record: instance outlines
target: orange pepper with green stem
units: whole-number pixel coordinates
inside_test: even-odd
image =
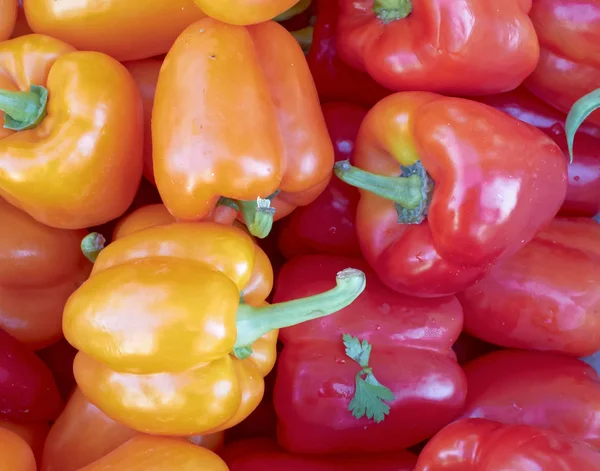
[[[264,389],[264,378],[275,365],[278,329],[330,314],[350,304],[365,288],[363,272],[351,269],[338,273],[337,288],[313,297],[270,306],[264,301],[271,291],[273,276],[269,260],[248,234],[233,226],[205,222],[201,223],[175,223],[135,232],[112,243],[99,253],[90,278],[69,298],[63,314],[63,330],[68,341],[79,350],[74,363],[75,378],[84,395],[108,416],[138,431],[152,434],[178,436],[213,433],[232,427],[246,418],[259,405]]]
[[[302,50],[292,35],[276,22],[268,22],[248,27],[226,25],[209,17],[192,25],[181,34],[167,55],[159,76],[152,117],[153,161],[156,183],[163,202],[176,219],[187,221],[201,220],[212,210],[220,197],[236,200],[251,234],[261,238],[269,233],[273,221],[290,213],[295,207],[309,204],[319,196],[330,180],[334,161],[333,146],[329,137],[312,77]]]
[[[76,51],[66,43],[44,35],[27,35],[0,43],[0,122],[5,125],[0,130],[0,196],[48,226],[66,229],[79,229],[101,224],[122,215],[133,200],[141,179],[143,130],[142,104],[135,82],[125,67],[110,57],[101,53]]]
[[[0,0],[0,41],[3,41],[9,38],[13,32],[16,22],[17,18],[18,6],[18,0]]]

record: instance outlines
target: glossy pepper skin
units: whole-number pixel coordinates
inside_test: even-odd
[[[333,177],[327,187],[315,201],[309,205],[299,208],[279,223],[278,247],[287,259],[297,255],[316,253],[323,253],[352,256],[359,256],[361,252],[356,232],[355,217],[359,196],[358,190]],[[325,103],[322,108],[329,134],[334,146],[336,161],[352,159],[356,137],[361,123],[368,110],[350,103]]]
[[[600,380],[594,369],[582,361],[555,354],[514,350],[504,350],[491,353],[464,365],[464,369],[468,384],[468,392],[465,407],[460,416],[466,418],[482,418],[510,424],[522,424],[551,430],[575,440],[589,443],[595,447],[600,447],[600,426],[597,419],[600,408]]]
[[[0,419],[13,421],[36,422],[53,420],[58,416],[63,405],[61,397],[51,373],[42,360],[26,347],[3,330],[0,329],[0,370],[2,374],[0,381]]]
[[[209,16],[225,23],[236,25],[251,25],[264,22],[272,19],[292,8],[300,1],[296,0],[221,0],[217,2],[213,0],[194,0],[197,6],[205,13]]]
[[[44,444],[50,428],[48,423],[43,421],[26,423],[20,422],[11,422],[3,420],[0,420],[0,428],[13,432],[23,439],[30,447],[35,457],[36,463],[41,463],[41,461]]]
[[[555,432],[522,425],[506,425],[492,421],[480,419],[470,419],[456,422],[448,426],[437,434],[425,447],[419,457],[414,471],[495,471],[499,470],[528,471],[535,469],[546,471],[573,471],[598,469],[600,465],[600,451],[586,444],[575,441]]]
[[[41,120],[32,120],[36,113],[27,113],[27,120],[33,128],[17,131],[0,128],[0,196],[31,215],[35,219],[48,226],[66,229],[79,229],[104,223],[121,215],[132,202],[141,178],[143,129],[141,100],[134,81],[125,68],[111,57],[95,52],[79,52],[60,40],[41,35],[28,35],[0,43],[0,107],[18,121],[15,111],[23,112],[22,102],[13,106],[9,103],[15,95],[6,97],[6,92],[26,91],[26,101],[38,96],[29,90],[32,85],[45,87],[49,93],[45,118],[42,111]],[[44,109],[36,97],[35,111]],[[6,127],[7,121],[6,114],[3,120]]]
[[[574,147],[574,157],[568,168],[568,184],[567,195],[559,214],[566,216],[576,216],[591,217],[600,212],[600,127],[585,123],[579,127]],[[520,120],[534,126],[543,131],[559,145],[564,154],[566,159],[570,159],[565,131],[566,115],[545,103],[526,90],[523,86],[511,92],[479,98],[478,100],[511,115]]]
[[[412,453],[405,451],[393,453],[380,453],[373,455],[349,455],[316,457],[290,454],[281,449],[273,440],[262,438],[239,441],[227,446],[221,455],[227,464],[230,471],[279,471],[283,470],[292,471],[363,471],[367,469],[371,471],[413,471],[416,459]]]
[[[228,471],[227,465],[214,452],[192,444],[182,439],[178,439],[145,435],[137,435],[107,455],[92,463],[79,469],[79,471],[103,471],[109,469],[120,469],[130,471]]]
[[[158,189],[165,205],[178,220],[200,220],[208,214],[221,196],[252,203],[259,197],[265,199],[280,191],[272,201],[275,220],[287,215],[297,206],[309,204],[324,190],[330,180],[334,154],[311,75],[300,47],[291,34],[275,22],[268,22],[249,27],[232,26],[207,18],[192,25],[181,34],[167,55],[158,80],[152,118],[154,172]]]
[[[520,251],[491,268],[484,278],[458,295],[464,310],[465,320],[465,331],[484,340],[504,347],[551,351],[581,357],[593,354],[600,349],[600,226],[593,219],[581,218],[577,219],[555,219],[548,229],[541,232]]]
[[[538,36],[541,48],[540,59],[535,70],[524,83],[527,88],[540,98],[566,114],[576,100],[598,88],[600,81],[600,23],[598,19],[600,12],[600,4],[593,0],[582,0],[574,2],[569,0],[534,0],[530,15]],[[588,121],[600,126],[600,114],[596,112],[589,117]]]
[[[470,286],[486,272],[490,265],[518,251],[555,216],[565,198],[567,183],[567,163],[559,147],[541,131],[486,105],[461,98],[452,98],[424,92],[402,92],[385,98],[372,108],[361,125],[354,156],[355,167],[336,165],[336,176],[363,188],[357,210],[356,225],[363,255],[386,285],[399,292],[423,297],[453,294]]]
[[[443,0],[338,0],[341,10],[338,29],[337,46],[343,60],[356,69],[366,71],[380,84],[394,91],[428,91],[454,95],[477,96],[513,90],[534,70],[539,57],[539,46],[535,30],[528,16],[531,5],[530,0],[469,0],[449,3]]]
[[[99,2],[88,0],[69,2],[48,0],[24,0],[24,7],[28,23],[34,32],[48,35],[64,41],[78,49],[102,52],[120,61],[143,59],[166,53],[180,32],[192,23],[205,16],[195,5],[193,0],[149,0],[142,3],[136,2],[123,2],[119,0],[110,0]]]
[[[0,469],[14,471],[37,471],[35,456],[27,442],[16,433],[4,428],[0,428]]]
[[[90,277],[69,299],[63,314],[63,330],[68,341],[80,351],[74,361],[74,374],[79,387],[87,398],[108,416],[140,432],[178,436],[213,433],[236,425],[255,409],[263,395],[264,377],[273,367],[276,357],[277,328],[295,320],[328,313],[323,303],[307,312],[296,304],[289,310],[263,306],[272,286],[272,269],[266,256],[247,233],[233,226],[208,223],[175,223],[135,232],[114,242],[100,252]],[[351,270],[338,276],[340,287],[327,302],[339,301],[336,292],[348,303],[364,289],[364,275]]]
[[[366,73],[355,69],[347,65],[339,56],[336,43],[336,38],[338,27],[339,7],[336,0],[317,0],[316,22],[313,27],[305,31],[311,34],[310,47],[307,55],[307,59],[321,102],[340,101],[354,103],[361,106],[370,107],[392,92],[380,85]],[[302,29],[298,33],[303,33]]]
[[[275,407],[278,417],[278,443],[289,452],[310,454],[369,453],[399,451],[430,437],[460,413],[466,396],[465,378],[451,349],[462,328],[462,310],[456,298],[418,299],[395,293],[382,285],[371,271],[365,271],[368,283],[365,293],[347,308],[325,319],[280,330],[280,337],[285,347],[279,357],[274,395]],[[343,266],[357,266],[364,270],[367,264],[361,260],[323,255],[310,255],[295,258],[285,264],[277,279],[274,303],[302,297],[330,287],[332,276]],[[361,368],[345,354],[342,334],[349,334],[372,344],[370,366],[379,382],[389,388],[397,397],[389,402],[390,412],[379,424],[365,417],[356,419],[348,407],[356,391],[355,377]]]
[[[87,232],[78,230],[64,230],[48,227],[36,221],[24,212],[0,199],[0,281],[0,327],[31,349],[39,349],[50,345],[62,338],[62,312],[69,295],[88,277],[92,265],[81,255],[80,242]]]
[[[3,41],[7,39],[12,35],[16,22],[17,18],[18,6],[18,0],[0,0],[0,41]]]

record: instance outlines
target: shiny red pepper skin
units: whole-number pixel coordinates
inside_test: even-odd
[[[313,253],[325,253],[338,255],[357,256],[361,254],[355,226],[356,207],[359,199],[359,191],[336,178],[332,178],[328,186],[316,200],[309,205],[297,208],[293,213],[279,223],[278,245],[281,252],[288,259],[294,256]],[[336,161],[352,159],[354,144],[361,123],[368,110],[353,104],[332,102],[322,105],[323,114],[334,148]]]
[[[317,0],[316,21],[314,25],[312,44],[307,55],[307,61],[313,77],[321,102],[340,101],[354,103],[362,106],[369,107],[393,92],[380,85],[366,73],[357,70],[349,66],[339,57],[336,42],[336,38],[339,8],[335,0]]]
[[[362,260],[323,255],[307,255],[288,261],[278,276],[274,300],[278,302],[299,298],[331,287],[330,276],[350,265],[365,271],[368,282],[364,293],[347,308],[325,319],[280,330],[280,339],[285,345],[278,361],[274,400],[278,419],[278,443],[289,452],[315,454],[358,453],[376,453],[402,450],[431,436],[461,412],[466,392],[464,378],[451,347],[460,333],[462,322],[461,308],[455,297],[428,299],[411,298],[386,289]],[[380,424],[366,418],[355,419],[348,408],[355,391],[355,377],[361,368],[346,355],[342,338],[342,334],[349,334],[372,344],[370,365],[378,381],[392,390],[396,397],[390,404],[390,412]]]
[[[63,404],[60,394],[51,372],[41,359],[16,339],[0,328],[0,419],[25,422],[49,421],[55,419],[61,411]]]
[[[557,433],[522,425],[506,425],[496,422],[480,419],[470,419],[456,422],[448,426],[437,434],[425,447],[420,456],[414,471],[573,471],[590,471],[600,469],[600,451],[584,443],[577,442]]]
[[[598,88],[600,84],[600,3],[595,0],[533,0],[533,6],[530,13],[530,17],[535,27],[540,44],[540,59],[534,72],[525,80],[524,85],[537,96],[566,114],[576,100]],[[600,112],[595,112],[588,118],[589,122],[600,125]]]
[[[315,457],[289,454],[283,450],[272,440],[259,438],[237,442],[225,448],[221,455],[231,471],[367,471],[413,471],[417,458],[411,453],[404,451],[393,453],[366,455],[348,455]]]
[[[589,443],[600,448],[600,379],[592,367],[580,360],[554,354],[516,350],[504,350],[491,353],[475,360],[463,366],[468,382],[468,392],[466,404],[461,416],[465,418],[481,418],[498,421],[508,424],[523,424],[550,430],[563,434],[571,439]]]
[[[590,355],[600,350],[600,225],[592,219],[585,218],[567,219],[554,219],[549,228],[539,233],[533,240],[517,253],[493,266],[484,278],[458,295],[464,310],[465,322],[465,331],[488,342],[506,347],[550,351],[580,357]]]
[[[586,122],[578,128],[577,137],[574,144],[574,158],[568,169],[568,182],[567,195],[559,214],[565,216],[579,216],[592,217],[600,211],[600,128]],[[565,127],[566,115],[540,100],[521,86],[514,91],[480,98],[478,100],[504,112],[543,131],[559,145],[568,161],[569,157]]]

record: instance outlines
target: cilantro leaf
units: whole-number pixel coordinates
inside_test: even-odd
[[[349,405],[348,409],[355,418],[359,419],[366,416],[368,419],[372,419],[377,423],[383,421],[390,411],[390,406],[383,401],[393,401],[395,397],[392,391],[377,380],[368,364],[372,347],[366,340],[360,341],[359,339],[348,334],[344,334],[343,339],[346,350],[346,355],[356,362],[361,366],[361,370],[356,374],[355,381],[355,393]]]

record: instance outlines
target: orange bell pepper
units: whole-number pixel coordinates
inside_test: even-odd
[[[108,416],[140,432],[177,436],[214,433],[232,427],[247,417],[259,405],[264,389],[264,378],[275,365],[278,329],[330,314],[350,304],[365,289],[364,273],[351,269],[338,274],[337,287],[330,291],[310,298],[269,306],[264,301],[270,292],[273,280],[272,268],[266,255],[245,232],[233,226],[206,222],[202,223],[175,223],[139,231],[113,242],[100,252],[90,277],[68,300],[63,317],[63,330],[68,341],[79,350],[74,363],[74,375],[79,386],[88,399]]]
[[[3,41],[9,38],[13,32],[16,22],[17,18],[18,4],[18,0],[0,0],[0,41]]]
[[[163,204],[154,204],[143,206],[120,219],[114,229],[112,239],[117,240],[139,231],[153,227],[169,224],[176,222],[174,218]]]
[[[0,293],[0,327],[18,340],[32,349],[41,349],[54,343],[62,337],[62,311],[69,296],[89,276],[92,266],[80,252],[80,240],[86,233],[81,230],[64,230],[48,227],[32,219],[29,215],[0,199]]]
[[[228,468],[222,459],[213,452],[204,448],[196,446],[182,439],[177,439],[144,435],[139,435],[131,439],[109,454],[89,465],[79,469],[79,471],[103,471],[111,469],[129,471],[228,471]]]
[[[135,82],[125,67],[106,55],[95,52],[77,52],[66,43],[44,35],[27,35],[0,43],[0,110],[6,113],[0,120],[5,125],[0,130],[0,196],[28,213],[35,219],[49,226],[67,229],[83,228],[101,224],[121,215],[132,202],[141,178],[143,132],[142,103]]]
[[[1,420],[0,423],[0,428],[8,430],[13,432],[22,438],[30,446],[35,458],[36,463],[40,463],[42,456],[45,441],[50,428],[49,424],[45,422],[20,423]]]
[[[333,147],[329,137],[314,84],[302,50],[292,35],[274,21],[248,27],[232,26],[207,18],[192,25],[181,34],[167,55],[158,80],[152,119],[153,155],[156,184],[162,199],[169,211],[179,220],[200,220],[210,212],[221,196],[238,200],[244,219],[252,234],[264,238],[269,232],[273,221],[290,213],[295,207],[309,204],[318,197],[330,180],[334,160]]]
[[[34,455],[28,443],[16,433],[5,428],[0,428],[0,469],[8,471],[36,471],[37,467]]]
[[[34,32],[48,35],[64,41],[79,49],[103,52],[120,61],[126,61],[146,58],[166,53],[179,33],[192,23],[205,16],[195,5],[193,0],[147,0],[142,2],[117,0],[105,0],[101,2],[94,0],[80,0],[76,2],[64,2],[52,0],[24,0],[24,7],[28,23]]]
[[[287,15],[283,18],[283,20],[297,11],[302,11],[310,2],[295,0],[221,0],[217,1],[213,0],[194,0],[197,6],[205,13],[209,16],[226,23],[234,25],[251,25],[267,21],[284,14],[288,9],[293,12]]]

